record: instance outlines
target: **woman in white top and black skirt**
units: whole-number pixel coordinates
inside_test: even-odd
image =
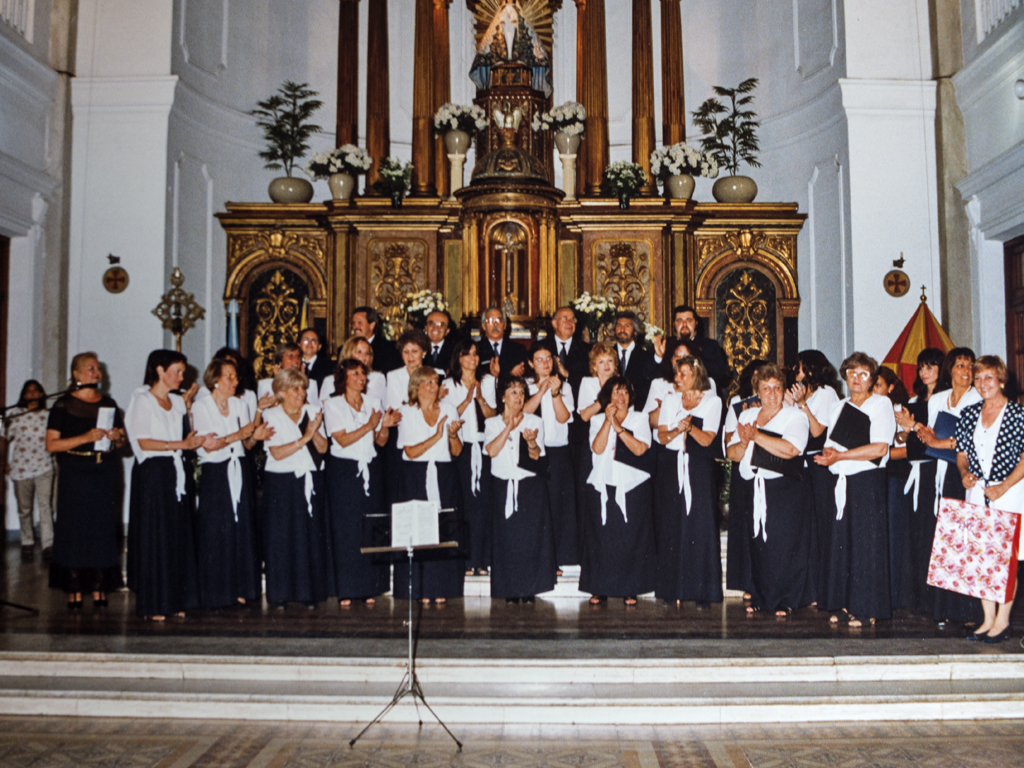
[[[193,484],[190,466],[186,466],[182,452],[195,450],[204,444],[204,437],[188,427],[189,416],[184,398],[175,393],[183,381],[187,359],[180,353],[169,350],[155,350],[148,357],[144,383],[151,388],[133,398],[126,417],[126,427],[135,457],[131,480],[128,555],[128,581],[136,596],[136,615],[161,622],[170,614],[184,615],[184,611],[198,606],[197,568],[193,524]]]
[[[982,356],[974,364],[974,384],[982,402],[964,408],[957,426],[957,466],[969,501],[1021,515],[1024,511],[1024,407],[1008,400],[1004,390],[1007,379],[1007,368],[998,356]],[[1011,638],[1010,620],[1014,595],[1005,604],[982,599],[984,621],[968,638],[990,644],[1000,643]],[[1024,559],[1021,549],[1022,533],[1018,530],[1018,559]],[[1010,563],[1010,569],[1018,568],[1018,563]]]
[[[576,507],[575,468],[569,443],[569,425],[573,420],[574,402],[571,387],[558,375],[553,354],[547,346],[535,342],[530,353],[534,376],[528,383],[528,398],[523,409],[524,413],[539,415],[544,425],[543,440],[548,471],[547,488],[557,563],[559,567],[579,564],[579,542]]]
[[[751,506],[750,517],[753,522],[751,549],[752,579],[751,602],[746,612],[772,611],[779,618],[787,617],[795,609],[809,602],[811,574],[809,567],[809,555],[811,542],[812,492],[802,456],[809,434],[808,419],[797,407],[784,404],[786,378],[776,364],[765,364],[753,375],[753,383],[761,404],[742,412],[727,452],[729,459],[739,464],[739,473],[749,490],[742,496]]]
[[[436,503],[439,509],[455,509],[455,521],[459,518],[459,478],[452,458],[461,455],[463,446],[459,435],[462,423],[455,408],[439,401],[440,385],[437,370],[428,366],[421,366],[412,372],[408,382],[407,401],[399,425],[397,446],[403,455],[398,476],[389,476],[389,482],[398,484],[398,501],[424,500]],[[393,593],[396,599],[417,599],[425,603],[431,600],[439,604],[463,595],[465,558],[460,550],[442,549],[417,551],[413,561],[412,595],[409,594],[409,565],[406,559],[395,561],[393,580]],[[442,540],[458,532],[459,526],[446,532],[445,518],[451,519],[450,515],[442,515],[440,526]]]
[[[485,450],[491,458],[492,483],[493,545],[491,575],[491,598],[505,598],[508,603],[533,602],[536,594],[553,589],[557,564],[549,503],[544,420],[538,416],[524,412],[527,385],[523,377],[502,377],[498,393],[500,415],[488,419],[485,424],[484,437]]]
[[[455,460],[461,492],[461,517],[468,530],[464,535],[468,548],[465,575],[487,575],[491,560],[491,459],[483,449],[484,425],[485,419],[495,415],[496,411],[486,402],[477,376],[480,360],[476,345],[470,338],[458,340],[453,348],[448,378],[444,381],[443,389],[447,390],[442,402],[455,408],[462,423],[460,438],[464,448]]]
[[[285,369],[273,376],[272,391],[281,404],[264,412],[264,420],[275,432],[266,442],[267,456],[263,480],[264,557],[266,599],[272,608],[281,609],[288,602],[304,603],[310,610],[334,593],[325,498],[323,458],[328,446],[322,423],[322,411],[306,403],[308,379],[302,370]]]
[[[386,445],[390,429],[397,425],[397,412],[384,412],[381,401],[365,393],[368,378],[366,366],[355,358],[343,358],[337,363],[332,391],[339,393],[323,401],[324,422],[331,439],[326,468],[328,518],[332,547],[332,566],[340,607],[347,607],[357,598],[372,606],[376,596],[388,590],[390,576],[388,563],[362,552],[365,515],[381,515],[385,513],[383,463],[376,450]]]
[[[784,402],[799,409],[808,420],[809,433],[804,452],[804,459],[812,489],[814,511],[810,519],[809,585],[811,602],[820,602],[822,610],[828,575],[832,528],[835,522],[834,505],[835,476],[827,467],[815,463],[814,456],[820,453],[825,444],[829,416],[840,400],[841,385],[834,367],[821,351],[815,350],[804,350],[797,355],[796,382],[785,395]]]
[[[675,390],[666,395],[660,407],[657,441],[668,450],[661,453],[654,481],[655,495],[654,508],[657,532],[658,570],[657,597],[678,606],[684,601],[694,600],[700,608],[705,608],[712,602],[722,602],[722,586],[720,536],[717,521],[718,500],[715,481],[715,441],[721,419],[722,401],[711,392],[711,383],[703,364],[695,357],[685,357],[675,362]]]
[[[636,605],[637,595],[652,591],[654,587],[655,550],[653,526],[651,473],[655,470],[648,454],[652,439],[648,416],[633,410],[633,387],[624,376],[612,376],[602,387],[597,400],[603,410],[590,420],[592,466],[586,490],[585,502],[588,513],[581,559],[580,589],[593,595],[590,599],[591,605],[599,605],[609,596],[622,596],[627,606]]]
[[[888,553],[888,486],[885,465],[896,427],[892,406],[889,399],[872,393],[877,375],[877,361],[858,351],[843,361],[840,371],[851,394],[834,408],[829,418],[828,437],[822,452],[813,458],[818,465],[827,466],[837,478],[832,502],[833,520],[825,609],[838,612],[829,618],[832,623],[846,622],[851,627],[862,627],[864,621],[874,624],[877,619],[889,619],[891,614]]]
[[[243,401],[235,395],[238,378],[236,366],[227,360],[213,359],[204,373],[203,382],[210,395],[196,401],[192,409],[193,422],[197,433],[214,437],[197,450],[201,468],[198,486],[196,539],[200,608],[215,608],[242,604],[259,598],[262,594],[260,559],[257,546],[254,477],[244,452],[273,433],[257,414],[255,419]]]
[[[340,348],[338,354],[338,361],[351,358],[359,361],[364,364],[367,372],[367,380],[365,394],[372,398],[379,400],[383,406],[387,400],[387,382],[384,374],[373,369],[374,353],[371,345],[363,336],[351,336]],[[327,376],[321,386],[321,400],[325,402],[331,396],[343,394],[335,391],[335,385],[334,376]],[[397,415],[398,409],[392,409]]]

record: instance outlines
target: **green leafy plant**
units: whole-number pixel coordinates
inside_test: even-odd
[[[308,88],[308,83],[297,84],[291,81],[286,81],[275,94],[266,100],[257,102],[257,108],[249,112],[257,118],[257,125],[262,129],[266,148],[258,154],[265,162],[265,167],[269,169],[283,169],[290,178],[295,161],[302,158],[309,149],[308,139],[322,130],[320,126],[310,122],[310,118],[324,103],[315,98],[319,93]]]
[[[754,92],[759,82],[757,78],[750,78],[743,81],[735,88],[712,86],[716,96],[729,100],[729,107],[714,97],[708,99],[693,113],[694,123],[706,135],[701,141],[702,149],[713,156],[731,175],[737,175],[741,161],[752,167],[761,167],[757,157],[760,148],[757,130],[761,124],[756,118],[757,114],[749,108],[754,99]]]
[[[413,169],[412,163],[402,163],[399,159],[392,157],[386,157],[381,162],[379,169],[379,178],[374,184],[374,188],[377,192],[389,196],[399,195],[404,196],[410,188]]]

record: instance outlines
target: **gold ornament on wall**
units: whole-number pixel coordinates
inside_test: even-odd
[[[646,321],[648,314],[648,301],[650,285],[649,252],[644,243],[614,242],[607,249],[599,247],[596,268],[597,294],[613,302],[618,310],[630,310],[636,313],[639,319]]]
[[[739,371],[754,359],[767,359],[771,348],[769,323],[773,320],[768,315],[768,302],[761,289],[755,284],[750,270],[744,270],[738,283],[730,289],[725,301],[725,313],[727,321],[723,330],[723,349],[731,362],[735,370]]]
[[[204,318],[205,310],[194,299],[194,295],[186,292],[181,287],[184,281],[184,277],[179,268],[175,267],[170,278],[173,288],[163,295],[159,304],[154,308],[153,312],[162,322],[163,329],[171,331],[175,338],[176,350],[181,353],[181,339],[184,333],[193,327],[197,321]]]
[[[415,292],[425,287],[424,278],[424,264],[425,246],[421,241],[397,242],[376,241],[370,244],[370,290],[377,311],[388,321],[395,321],[402,313],[402,301],[407,294]]]
[[[275,349],[280,342],[287,339],[296,339],[300,330],[299,325],[301,307],[293,288],[286,283],[282,270],[277,269],[255,300],[255,310],[257,325],[253,335],[253,364],[258,378],[273,376],[273,358]]]

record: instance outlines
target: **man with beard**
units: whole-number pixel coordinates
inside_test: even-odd
[[[732,376],[726,356],[722,348],[716,340],[706,337],[697,337],[698,325],[695,310],[687,305],[680,305],[673,309],[673,338],[667,341],[662,356],[671,357],[674,347],[680,342],[686,342],[691,349],[695,348],[699,352],[709,377],[715,382],[719,394],[728,392]]]
[[[619,363],[619,370],[632,384],[635,394],[634,402],[639,404],[637,408],[642,408],[647,399],[651,383],[657,373],[657,365],[653,351],[638,346],[636,339],[641,327],[635,313],[628,311],[621,311],[616,314],[615,328],[616,344],[615,348]]]

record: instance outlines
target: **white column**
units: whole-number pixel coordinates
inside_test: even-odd
[[[1004,242],[988,239],[982,228],[982,204],[977,196],[972,196],[965,206],[969,222],[970,249],[973,317],[974,338],[955,341],[959,343],[968,343],[977,355],[996,354],[1005,360],[1007,355],[1004,258]]]

